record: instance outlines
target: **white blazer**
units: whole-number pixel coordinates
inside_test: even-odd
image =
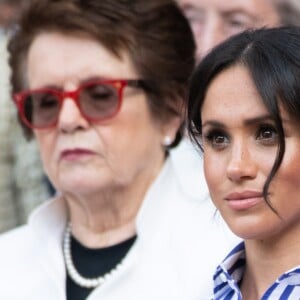
[[[122,267],[108,280],[90,294],[87,300],[206,300],[211,296],[213,283],[212,277],[216,266],[238,241],[229,231],[219,215],[215,215],[215,209],[208,196],[205,182],[198,182],[203,189],[197,200],[191,195],[187,194],[175,173],[173,160],[168,158],[162,171],[147,193],[137,217],[136,225],[137,229],[137,240],[125,258]],[[66,274],[62,250],[62,240],[67,218],[66,205],[62,197],[57,197],[39,207],[31,216],[28,224],[5,234],[0,237],[0,299],[15,300],[66,300],[65,290]],[[199,175],[201,172],[201,160],[199,160]],[[193,178],[186,178],[187,182]]]

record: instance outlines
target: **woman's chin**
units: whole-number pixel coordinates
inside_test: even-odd
[[[260,240],[264,240],[276,235],[278,231],[280,231],[281,226],[281,222],[279,219],[275,220],[271,218],[266,218],[261,219],[257,218],[245,217],[244,220],[239,220],[239,222],[230,222],[229,227],[236,235],[245,240],[251,240],[255,239]],[[268,220],[267,225],[265,225],[264,220]]]
[[[70,193],[76,195],[91,195],[97,193],[105,192],[105,190],[109,188],[109,186],[113,185],[112,180],[110,180],[104,176],[99,176],[99,173],[97,177],[95,176],[86,176],[82,173],[80,176],[76,174],[72,174],[72,176],[64,177],[60,177],[57,183],[58,190],[62,193]]]

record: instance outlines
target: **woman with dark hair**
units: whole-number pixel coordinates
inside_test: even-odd
[[[19,27],[9,42],[12,91],[26,137],[37,139],[45,171],[59,195],[39,208],[30,216],[29,224],[0,237],[0,299],[56,300],[61,299],[101,299],[105,300],[136,299],[206,299],[212,288],[210,280],[217,262],[232,245],[232,237],[222,220],[213,220],[214,208],[207,199],[194,199],[185,193],[175,174],[173,161],[169,157],[169,150],[178,144],[182,136],[183,122],[182,108],[187,89],[187,82],[194,68],[194,42],[188,23],[173,0],[32,0],[21,16]],[[216,245],[221,238],[222,248]]]
[[[214,276],[214,300],[227,299],[300,299],[300,204],[299,200],[300,188],[300,54],[300,27],[286,27],[275,29],[265,29],[239,34],[214,49],[199,65],[192,79],[188,107],[189,131],[193,139],[204,152],[204,171],[212,200],[233,232],[245,240],[234,248],[217,269]]]

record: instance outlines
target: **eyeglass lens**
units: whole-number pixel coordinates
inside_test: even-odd
[[[75,94],[76,102],[81,112],[86,119],[93,121],[99,121],[113,116],[117,111],[119,107],[119,97],[120,99],[119,91],[113,84],[95,83],[81,87]],[[35,127],[45,127],[54,125],[57,122],[64,97],[62,92],[49,90],[44,90],[42,91],[33,92],[27,95],[24,101],[24,113],[27,121]]]

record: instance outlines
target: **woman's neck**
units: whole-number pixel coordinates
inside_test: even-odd
[[[241,286],[241,290],[244,300],[249,300],[260,299],[269,287],[275,282],[278,277],[287,271],[299,265],[300,265],[300,228],[294,228],[286,234],[281,234],[277,237],[267,240],[245,240],[246,256],[246,266]]]
[[[84,246],[92,248],[107,247],[123,241],[135,235],[135,223],[136,217],[145,194],[137,195],[128,198],[124,192],[119,196],[114,193],[98,193],[94,197],[90,195],[88,198],[82,197],[71,197],[68,195],[65,196],[69,209],[70,219],[72,226],[72,233]]]
[[[161,170],[162,163],[156,169],[146,176],[143,173],[134,180],[131,185],[115,185],[99,191],[94,191],[84,195],[80,195],[71,193],[63,193],[69,207],[70,221],[72,224],[72,234],[84,245],[88,247],[95,248],[110,246],[123,241],[135,235],[136,231],[135,223],[138,212],[146,194],[149,188]]]
[[[136,235],[135,218],[127,223],[123,223],[118,226],[114,228],[110,227],[105,230],[100,230],[96,227],[93,227],[83,223],[78,223],[72,224],[72,235],[78,240],[85,246],[89,248],[99,248],[112,246],[122,242]]]

